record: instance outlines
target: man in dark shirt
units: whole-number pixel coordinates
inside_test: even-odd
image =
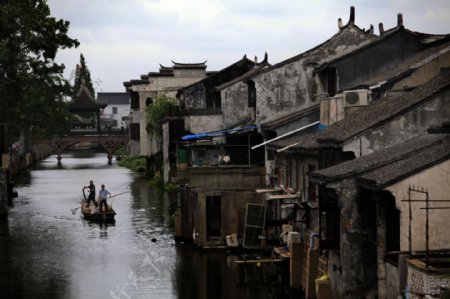
[[[90,182],[89,186],[83,188],[88,189],[89,189],[89,194],[87,199],[87,203],[86,207],[89,207],[91,200],[97,207],[97,204],[95,200],[96,191],[95,186],[92,180],[90,180]]]

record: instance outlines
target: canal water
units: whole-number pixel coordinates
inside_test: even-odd
[[[58,166],[56,156],[50,156],[16,178],[16,189],[19,195],[9,212],[8,219],[0,221],[0,298],[137,298],[287,298],[283,288],[267,279],[264,273],[273,270],[266,267],[251,266],[243,269],[236,265],[237,255],[229,253],[205,253],[194,249],[188,244],[176,244],[173,235],[173,222],[170,215],[177,206],[176,199],[170,198],[159,188],[152,186],[140,175],[118,165],[107,165],[106,153],[82,152],[65,153],[62,158],[62,165]],[[99,190],[101,183],[113,194],[125,193],[109,200],[117,212],[115,224],[99,224],[87,222],[81,218],[79,208],[74,215],[71,210],[78,208],[82,195],[82,187],[88,184],[91,178]]]

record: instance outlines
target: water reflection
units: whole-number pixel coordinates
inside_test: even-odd
[[[242,279],[235,262],[236,256],[225,253],[202,253],[187,245],[176,245],[173,236],[173,226],[170,215],[176,207],[176,199],[163,193],[161,189],[150,186],[144,178],[116,165],[108,165],[105,153],[78,152],[63,154],[62,163],[58,168],[56,156],[51,156],[40,163],[33,170],[24,172],[16,181],[19,196],[15,201],[7,220],[0,221],[0,298],[207,298],[277,298],[279,290],[270,285],[264,286],[261,281],[253,284],[241,284]],[[129,191],[111,201],[117,213],[115,224],[99,224],[81,220],[79,209],[74,216],[70,210],[78,207],[82,196],[81,189],[91,178],[98,188],[102,183],[114,194]],[[254,269],[259,276],[260,269]]]

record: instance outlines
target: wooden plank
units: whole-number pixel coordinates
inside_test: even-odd
[[[282,194],[280,195],[269,195],[267,198],[267,200],[284,199],[290,199],[299,198],[299,196],[294,194]]]
[[[242,260],[238,260],[234,262],[237,264],[245,264],[249,263],[250,264],[263,263],[267,263],[280,262],[284,260],[282,259],[273,258],[269,259],[262,259]]]
[[[272,250],[284,258],[289,258],[291,257],[291,253],[283,247],[276,247]]]
[[[263,193],[278,192],[282,190],[279,188],[269,188],[267,189],[257,189],[255,190],[257,194],[258,193]]]

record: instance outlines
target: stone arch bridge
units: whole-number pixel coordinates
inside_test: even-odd
[[[34,141],[35,144],[49,144],[57,155],[58,163],[60,163],[62,158],[61,155],[65,150],[77,144],[82,143],[89,143],[98,144],[104,148],[107,152],[108,158],[108,164],[112,164],[112,153],[121,145],[125,145],[128,143],[129,139],[128,135],[72,135],[59,137],[57,136],[44,139],[39,139]]]

